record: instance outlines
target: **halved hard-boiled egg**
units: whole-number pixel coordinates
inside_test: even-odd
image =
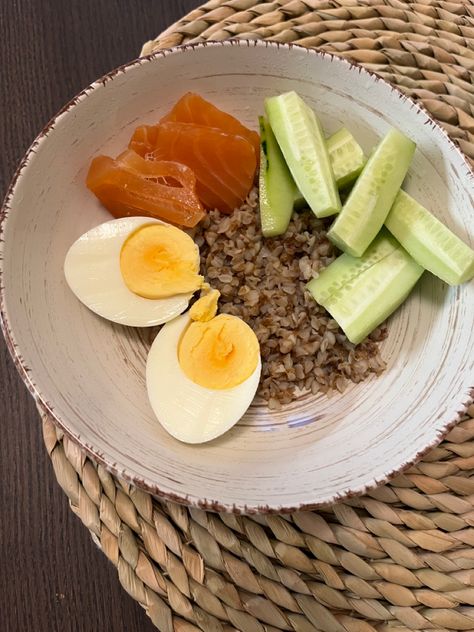
[[[142,327],[162,324],[181,314],[187,307],[194,292],[203,286],[204,279],[199,274],[199,249],[190,236],[178,228],[155,219],[140,217],[126,217],[106,222],[88,231],[73,244],[66,255],[64,271],[67,282],[78,299],[94,312],[107,319],[125,325]]]
[[[163,326],[155,339],[149,352],[146,369],[147,390],[151,406],[160,423],[174,438],[187,443],[201,443],[209,441],[223,434],[239,421],[249,407],[256,393],[261,373],[261,362],[259,344],[254,332],[244,321],[237,317],[225,314],[215,316],[218,293],[213,291],[198,300],[188,313],[177,318]]]

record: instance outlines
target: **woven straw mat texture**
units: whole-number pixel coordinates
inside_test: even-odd
[[[44,416],[44,438],[57,478],[71,505],[116,569],[124,589],[143,606],[157,628],[163,632],[276,632],[283,630],[298,632],[404,632],[410,630],[474,630],[474,404],[463,421],[424,460],[382,488],[323,510],[282,516],[270,515],[244,516],[215,514],[162,501],[117,479],[87,457]],[[234,37],[265,38],[317,47],[356,60],[398,86],[406,93],[425,105],[474,163],[474,5],[470,2],[375,0],[277,0],[269,3],[252,0],[211,1],[192,12],[142,49],[143,53],[186,42]]]

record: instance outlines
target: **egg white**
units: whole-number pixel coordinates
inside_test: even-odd
[[[150,404],[158,420],[168,433],[182,442],[195,444],[209,441],[223,434],[239,421],[251,404],[257,389],[261,372],[261,360],[259,356],[257,368],[244,382],[232,388],[220,390],[209,389],[198,385],[188,378],[181,368],[178,358],[178,345],[181,337],[190,321],[188,315],[183,315],[164,325],[153,342],[148,356],[146,368],[146,382]]]
[[[124,283],[120,268],[120,254],[123,243],[130,234],[143,225],[154,223],[164,223],[154,219],[143,217],[126,217],[106,222],[90,230],[79,238],[70,248],[64,261],[64,273],[69,286],[79,300],[95,313],[111,321],[124,325],[140,327],[154,326],[167,322],[183,312],[187,307],[192,293],[181,294],[163,299],[146,299],[131,292]],[[197,261],[200,256],[197,250]]]

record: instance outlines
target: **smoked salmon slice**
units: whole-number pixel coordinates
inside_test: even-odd
[[[152,153],[155,149],[157,133],[158,130],[157,125],[143,125],[136,128],[129,143],[129,149],[131,149],[143,157],[146,158],[148,154]]]
[[[188,92],[180,98],[168,114],[162,118],[160,122],[175,122],[192,123],[217,128],[227,133],[237,135],[247,139],[253,145],[258,162],[260,152],[260,141],[259,134],[243,125],[240,121],[231,115],[221,110],[211,103],[196,93]]]
[[[142,215],[156,217],[182,226],[193,227],[204,217],[204,207],[217,209],[228,214],[244,202],[254,183],[259,157],[259,135],[243,125],[233,116],[221,110],[195,93],[189,92],[182,97],[165,117],[157,125],[143,125],[136,128],[129,143],[128,149],[115,159],[105,156],[98,156],[92,161],[87,178],[87,185],[115,217],[130,215]]]
[[[116,217],[143,215],[164,220],[180,226],[193,227],[204,217],[205,212],[196,192],[196,178],[192,170],[186,165],[171,161],[157,160],[146,160],[132,150],[126,150],[116,159],[104,155],[94,158],[90,166],[86,182],[88,187],[108,210]]]
[[[205,207],[228,213],[241,206],[253,185],[256,169],[256,158],[254,149],[248,140],[240,136],[225,133],[218,129],[189,123],[167,122],[156,126],[155,150],[146,157],[162,160],[170,160],[185,164],[192,169],[196,177],[196,193]],[[129,147],[134,148],[134,137]]]

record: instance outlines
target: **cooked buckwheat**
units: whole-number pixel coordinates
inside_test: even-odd
[[[307,281],[334,260],[337,252],[326,236],[327,221],[318,220],[310,210],[294,214],[285,236],[264,239],[260,231],[257,190],[253,190],[244,205],[231,215],[223,215],[216,211],[210,212],[197,228],[194,237],[200,249],[202,272],[211,285],[221,292],[219,311],[241,317],[253,328],[260,342],[262,361],[262,373],[259,394],[273,410],[291,402],[304,391],[327,392],[331,389],[344,390],[348,380],[359,382],[371,373],[380,374],[386,365],[380,356],[377,342],[385,337],[385,327],[378,328],[367,340],[356,346],[349,342],[337,324],[324,309],[317,304],[305,288]]]

